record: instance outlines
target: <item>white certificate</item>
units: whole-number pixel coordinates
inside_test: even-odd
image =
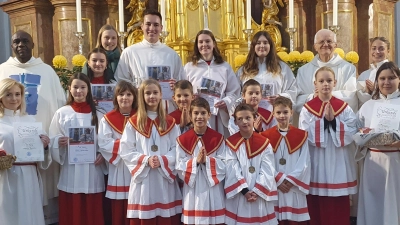
[[[225,91],[225,88],[226,84],[222,82],[204,77],[203,77],[201,82],[201,86],[197,88],[197,92],[200,97],[202,97],[207,100],[210,106],[211,114],[216,115],[217,115],[218,112],[218,108],[215,108],[214,105],[222,100],[222,96]]]
[[[16,162],[27,162],[44,161],[44,147],[42,142],[40,139],[40,134],[42,134],[42,123],[38,122],[26,122],[22,123],[18,122],[13,123],[14,129],[13,128],[15,156],[17,157]]]
[[[83,164],[94,163],[96,158],[96,147],[97,141],[96,134],[94,126],[87,126],[85,127],[70,127],[68,130],[68,135],[69,139],[68,146],[68,152],[69,164]]]
[[[97,103],[99,107],[103,108],[106,112],[110,112],[114,107],[113,103],[114,95],[115,84],[91,84],[93,100]]]
[[[162,95],[162,99],[167,100],[172,100],[173,92],[171,89],[171,87],[169,81],[159,81],[159,83],[161,87],[162,91],[161,89]]]
[[[400,107],[399,105],[380,103],[375,103],[373,110],[371,121],[371,128],[375,129],[375,131],[380,132],[397,130],[399,129],[400,117]]]

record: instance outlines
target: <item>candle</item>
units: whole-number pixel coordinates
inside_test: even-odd
[[[251,23],[252,19],[251,12],[251,0],[246,0],[246,29],[251,29]]]
[[[81,0],[76,0],[76,9],[77,25],[77,32],[82,32],[82,14],[81,9],[82,11],[81,6]]]
[[[289,28],[294,28],[294,0],[289,0]]]
[[[166,28],[165,23],[166,19],[165,21],[166,17],[165,19],[166,12],[165,7],[165,0],[160,0],[160,11],[162,19],[161,23],[163,27],[163,32]]]
[[[123,0],[118,0],[119,17],[119,31],[121,32],[125,32],[124,25],[124,4]]]
[[[338,24],[338,0],[333,0],[333,26],[337,26]]]

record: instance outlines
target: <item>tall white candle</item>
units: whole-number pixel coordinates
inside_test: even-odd
[[[246,0],[246,29],[251,29],[252,16],[251,15],[251,0]]]
[[[76,9],[77,25],[77,32],[82,32],[82,15],[81,0],[76,0]]]
[[[163,30],[167,29],[166,28],[166,23],[165,25],[166,21],[165,23],[166,19],[165,17],[166,15],[165,4],[165,0],[160,0],[160,11],[162,19],[161,24],[162,22]]]
[[[294,28],[294,0],[289,0],[289,28]]]
[[[333,24],[331,25],[336,26],[338,25],[338,0],[333,0]]]
[[[119,17],[119,31],[121,32],[125,32],[124,21],[124,4],[123,0],[118,0]]]

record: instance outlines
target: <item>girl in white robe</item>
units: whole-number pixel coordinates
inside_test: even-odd
[[[292,100],[293,104],[295,103],[297,92],[297,87],[294,75],[290,67],[280,59],[277,53],[275,44],[268,32],[264,31],[258,31],[253,37],[248,55],[245,62],[242,67],[239,68],[236,74],[240,80],[242,85],[250,79],[254,79],[264,86],[267,85],[270,89],[266,91],[264,87],[263,89],[270,94],[263,95],[263,99],[267,100],[269,104],[267,109],[272,111],[272,106],[274,99],[281,95]]]
[[[309,218],[306,196],[309,192],[310,174],[310,157],[308,147],[307,132],[294,127],[290,125],[290,119],[293,114],[292,107],[292,102],[288,99],[284,97],[278,97],[274,103],[274,109],[273,113],[275,118],[278,122],[278,125],[263,132],[261,134],[269,139],[274,151],[275,165],[275,178],[278,188],[278,201],[275,209],[279,223],[279,225],[307,225],[307,220],[311,219]]]
[[[349,195],[357,193],[357,181],[355,161],[353,159],[355,148],[352,137],[356,132],[356,116],[346,102],[332,96],[332,92],[336,82],[334,72],[330,67],[322,67],[316,71],[314,84],[319,96],[306,103],[300,114],[300,119],[299,128],[308,132],[308,138],[311,162],[310,195],[307,196],[307,200],[310,217],[310,225],[326,225],[349,224],[350,210],[350,204]]]
[[[207,127],[207,122],[211,114],[208,102],[204,99],[200,97],[193,101],[190,107],[190,113],[194,127],[177,138],[177,160],[176,169],[180,178],[184,181],[183,192],[183,205],[182,222],[185,224],[224,224],[225,218],[225,195],[222,181],[225,179],[225,161],[224,163],[225,151],[224,138],[221,134]]]
[[[40,135],[40,138],[45,148],[44,162],[24,162],[16,163],[15,161],[10,169],[0,170],[0,224],[5,225],[45,225],[43,210],[42,193],[43,191],[41,178],[37,170],[37,165],[45,169],[51,164],[51,154],[49,154],[47,146],[51,140],[45,135]],[[23,85],[12,79],[6,78],[0,81],[0,151],[6,154],[15,155],[14,140],[13,132],[14,128],[13,123],[16,122],[27,122],[25,123],[35,122],[35,117],[26,114],[25,110],[26,106],[25,99],[25,89]]]
[[[400,162],[400,141],[384,146],[360,146],[357,152],[356,159],[363,161],[363,166],[361,174],[357,222],[358,225],[387,225],[400,224]],[[360,109],[357,115],[357,124],[359,128],[371,128],[371,124],[373,119],[373,111],[376,104],[384,103],[396,106],[400,105],[400,94],[399,90],[400,76],[400,71],[396,65],[392,62],[385,62],[377,71],[376,86],[371,100],[367,101]],[[362,139],[366,142],[370,140],[370,137],[365,137],[364,134]],[[362,136],[361,131],[356,136]],[[397,133],[400,128],[398,124]],[[362,133],[368,133],[367,130]]]
[[[239,127],[240,131],[230,137],[226,141],[226,155],[227,165],[225,183],[226,202],[225,223],[229,225],[240,225],[251,224],[274,225],[278,224],[274,210],[274,202],[278,200],[276,183],[274,173],[274,160],[273,151],[268,139],[253,131],[253,125],[255,117],[255,112],[253,108],[246,104],[241,104],[236,107],[234,115],[236,123]]]
[[[194,48],[194,55],[192,61],[188,63],[183,67],[188,80],[191,82],[197,93],[202,86],[204,81],[203,79],[208,79],[219,82],[219,87],[217,88],[208,84],[208,91],[218,93],[221,97],[220,101],[210,103],[211,111],[215,108],[219,109],[217,115],[212,115],[209,121],[212,129],[213,129],[224,135],[225,138],[229,136],[228,126],[230,117],[228,111],[228,110],[232,108],[235,101],[240,96],[240,84],[234,73],[234,72],[229,64],[223,60],[217,46],[217,43],[214,36],[210,30],[200,30],[196,36]]]
[[[245,104],[250,104],[257,113],[257,117],[255,121],[254,127],[255,131],[259,133],[268,129],[276,125],[276,121],[270,111],[259,106],[262,97],[261,94],[262,89],[260,83],[253,79],[249,79],[244,85],[242,91],[242,98]],[[239,132],[239,128],[235,123],[233,115],[231,116],[229,122],[229,126],[228,128],[231,135],[235,134],[235,133]]]
[[[61,165],[60,177],[58,185],[59,193],[59,206],[60,212],[59,225],[100,225],[104,224],[103,211],[103,197],[105,188],[104,179],[104,159],[99,152],[94,163],[76,164],[70,164],[69,159],[68,141],[70,141],[69,132],[69,127],[82,127],[95,126],[96,133],[98,126],[98,118],[102,118],[104,113],[97,110],[92,97],[90,82],[87,76],[82,73],[76,73],[69,79],[69,94],[66,106],[64,106],[57,110],[52,120],[49,130],[52,141],[52,145],[51,150],[53,159]],[[97,151],[97,141],[95,146]]]
[[[171,117],[167,115],[161,103],[162,96],[160,84],[156,80],[150,79],[142,82],[139,89],[138,106],[138,110],[136,114],[129,119],[129,123],[126,124],[123,134],[120,140],[120,152],[119,154],[124,161],[132,176],[129,191],[127,216],[130,220],[130,225],[148,224],[171,225],[180,223],[180,214],[182,211],[182,196],[176,181],[175,161],[176,157],[176,139],[179,134],[179,129],[175,124],[175,120]]]
[[[137,109],[137,89],[127,81],[122,80],[118,82],[115,88],[114,99],[114,110],[104,115],[100,122],[98,136],[100,152],[108,163],[108,182],[106,190],[106,197],[111,199],[111,219],[113,225],[129,225],[129,221],[126,217],[128,202],[128,197],[131,175],[128,168],[119,155],[120,141],[124,128],[130,117],[136,113]]]

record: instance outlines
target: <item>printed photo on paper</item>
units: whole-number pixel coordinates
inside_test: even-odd
[[[114,94],[115,84],[91,84],[93,100],[97,103],[99,107],[103,108],[106,112],[110,112],[114,108],[113,104]]]
[[[70,164],[77,164],[94,163],[96,156],[96,143],[97,145],[96,139],[95,126],[89,126],[87,127],[72,127],[68,129],[69,141],[68,145],[69,161]]]
[[[221,100],[221,98],[225,90],[225,84],[222,82],[214,80],[207,78],[203,78],[200,87],[197,87],[197,92],[200,97],[202,97],[207,100],[210,105],[211,113],[211,114],[216,115],[217,115],[219,109],[214,107],[214,105]]]
[[[148,77],[154,79],[158,81],[161,87],[162,97],[162,99],[167,100],[172,100],[173,92],[171,89],[170,83],[169,83],[172,78],[170,66],[149,66],[147,67],[148,71]]]

